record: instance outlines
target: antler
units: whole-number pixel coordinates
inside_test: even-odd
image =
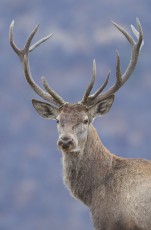
[[[116,74],[116,81],[114,85],[109,88],[109,89],[102,93],[101,92],[103,91],[107,84],[109,79],[110,71],[108,74],[106,79],[104,83],[94,94],[90,95],[90,91],[92,90],[96,76],[96,65],[94,60],[93,63],[93,70],[92,79],[85,92],[81,102],[83,104],[90,106],[112,95],[120,89],[130,77],[135,68],[138,59],[139,53],[141,48],[144,43],[143,38],[143,33],[141,25],[138,19],[137,17],[136,21],[138,29],[138,32],[133,25],[131,28],[134,34],[137,38],[137,42],[134,41],[130,34],[119,25],[114,22],[112,22],[115,27],[126,37],[128,41],[131,45],[132,49],[130,61],[127,68],[123,74],[121,74],[120,61],[120,57],[117,51],[117,55]]]
[[[11,46],[15,52],[19,57],[23,65],[24,74],[27,81],[32,88],[39,96],[53,104],[58,107],[66,103],[65,102],[54,90],[53,90],[49,87],[47,82],[45,78],[43,76],[42,79],[43,86],[47,90],[45,91],[37,85],[33,78],[32,77],[30,70],[29,61],[29,52],[31,52],[32,51],[42,43],[49,39],[53,34],[53,33],[41,39],[37,42],[31,46],[30,47],[33,38],[36,33],[38,29],[39,25],[34,28],[34,29],[29,36],[27,40],[23,49],[20,49],[15,45],[13,37],[14,26],[14,22],[13,20],[10,26],[10,42]]]

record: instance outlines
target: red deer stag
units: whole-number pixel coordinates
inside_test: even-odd
[[[125,83],[130,77],[136,65],[141,47],[143,43],[143,34],[141,25],[138,19],[136,19],[138,31],[132,25],[132,30],[137,39],[137,43],[132,36],[119,25],[113,22],[113,24],[126,38],[131,45],[132,51],[130,61],[123,75],[120,69],[120,58],[117,52],[116,75],[116,80],[115,84],[105,91],[103,91],[107,85],[109,78],[109,73],[105,81],[95,93],[90,95],[92,89],[96,78],[96,64],[93,60],[93,71],[92,78],[87,88],[81,101],[75,104],[66,102],[53,90],[49,87],[45,77],[41,78],[45,90],[39,87],[34,81],[30,72],[29,62],[28,57],[29,53],[42,43],[48,39],[51,35],[43,38],[32,46],[31,45],[32,40],[39,27],[36,27],[30,35],[23,49],[18,49],[14,42],[13,37],[14,21],[10,27],[10,43],[13,49],[20,58],[22,63],[25,77],[28,83],[38,95],[50,103],[41,102],[34,99],[32,101],[33,106],[42,117],[56,120],[59,135],[58,142],[58,146],[62,153],[62,159],[64,179],[65,184],[73,196],[81,201],[89,207],[94,225],[95,230],[147,230],[151,229],[151,162],[143,159],[128,159],[119,157],[113,154],[104,146],[100,140],[96,130],[92,124],[93,118],[103,115],[109,111],[114,99],[114,95]]]

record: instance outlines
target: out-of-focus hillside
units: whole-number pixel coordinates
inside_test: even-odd
[[[123,26],[130,32],[130,24],[136,25],[136,16],[140,19],[144,30],[145,44],[142,50],[137,67],[132,77],[126,85],[117,93],[115,102],[109,114],[101,119],[97,119],[94,123],[104,143],[112,152],[125,157],[143,157],[151,160],[151,78],[150,74],[151,68],[151,45],[150,40],[151,36],[150,13],[151,1],[135,0],[122,0],[82,1],[64,0],[38,1],[1,0],[0,5],[0,103],[1,107],[0,114],[0,144],[1,148],[0,159],[0,230],[58,230],[62,229],[71,230],[89,230],[93,229],[88,210],[85,206],[71,197],[62,182],[61,156],[56,146],[57,136],[56,125],[54,121],[41,120],[31,105],[31,98],[38,98],[24,80],[20,61],[10,47],[8,39],[8,32],[11,21],[15,19],[15,41],[21,48],[34,26],[40,23],[40,27],[34,41],[54,31],[54,36],[30,55],[31,70],[35,80],[41,85],[40,76],[46,76],[51,86],[62,95],[65,100],[72,102],[80,100],[85,88],[91,77],[92,61],[95,57],[97,64],[97,74],[96,89],[103,81],[109,69],[111,70],[110,85],[115,79],[116,48],[120,52],[122,68],[124,70],[129,61],[130,49],[128,42],[111,24],[111,20],[115,21]]]

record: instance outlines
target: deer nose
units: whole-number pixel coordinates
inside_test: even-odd
[[[73,146],[73,141],[72,137],[65,135],[67,136],[63,136],[59,138],[58,142],[58,146],[64,149],[68,149],[72,144]]]

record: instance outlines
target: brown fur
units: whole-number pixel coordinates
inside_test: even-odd
[[[80,104],[66,104],[59,109],[56,118],[58,122],[58,134],[59,132],[58,147],[63,153],[62,158],[64,181],[72,196],[80,200],[90,208],[95,230],[151,230],[151,161],[140,159],[130,159],[122,158],[110,153],[103,145],[92,123],[92,119],[100,113],[104,113],[110,109],[111,103],[114,98],[109,98],[109,99],[90,108]],[[46,115],[43,110],[47,104],[44,105],[37,101],[38,105],[34,105],[40,112]],[[62,141],[67,141],[70,140],[69,146],[63,146]],[[54,117],[54,113],[52,116],[53,108],[48,118]],[[40,105],[42,108],[40,111]],[[56,115],[56,110],[54,112]]]

